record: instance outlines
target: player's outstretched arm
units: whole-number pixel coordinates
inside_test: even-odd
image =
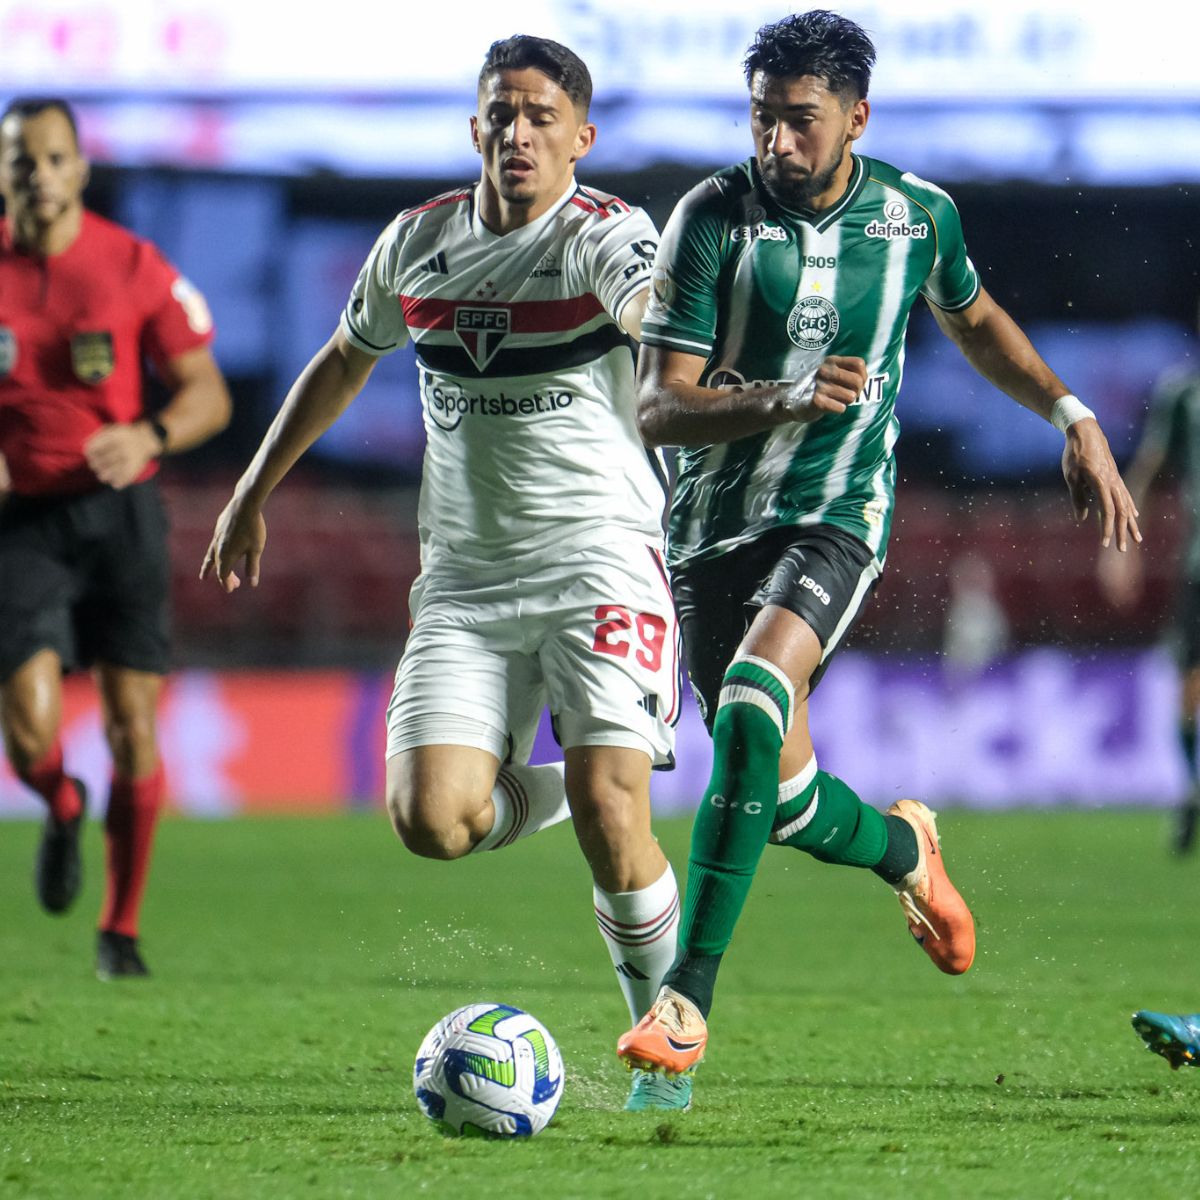
[[[84,445],[85,459],[100,481],[114,488],[123,488],[136,481],[152,459],[167,453],[179,453],[200,444],[225,428],[231,416],[231,402],[225,382],[209,348],[198,347],[173,358],[165,366],[164,379],[171,391],[170,398],[153,423],[148,419],[106,425],[90,437]]]
[[[643,440],[650,445],[698,446],[733,441],[783,424],[810,423],[830,413],[843,413],[867,384],[866,363],[859,357],[832,356],[823,361],[814,379],[805,384],[783,383],[734,390],[699,386],[706,358],[644,344],[639,353],[637,379],[638,423]]]
[[[1084,520],[1094,504],[1100,517],[1102,546],[1108,547],[1114,540],[1118,550],[1125,551],[1131,541],[1142,541],[1137,522],[1137,508],[1117,469],[1103,431],[1093,415],[1074,416],[1059,403],[1070,391],[1045,363],[1017,324],[983,289],[976,300],[965,309],[952,313],[930,305],[939,326],[980,374],[1019,403],[1063,428],[1066,441],[1061,464],[1077,520]]]
[[[219,585],[230,593],[241,584],[235,568],[244,563],[244,572],[251,586],[257,586],[267,529],[261,513],[268,496],[309,446],[328,429],[361,390],[377,360],[351,345],[339,329],[308,365],[295,382],[218,521],[200,570],[201,580],[212,574]]]

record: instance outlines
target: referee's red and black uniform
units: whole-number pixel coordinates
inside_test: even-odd
[[[106,425],[135,422],[146,415],[143,385],[145,363],[162,364],[212,341],[212,330],[203,301],[150,243],[87,211],[78,236],[64,252],[46,257],[14,248],[10,232],[0,221],[0,448],[12,486],[0,502],[0,683],[41,650],[54,649],[68,668],[101,663],[162,675],[168,669],[168,573],[165,516],[154,479],[159,464],[153,459],[133,485],[117,490],[100,483],[87,464],[84,443]],[[109,886],[100,928],[136,937],[137,913],[155,817],[163,799],[162,768],[143,779],[125,779],[114,773],[107,817]],[[78,813],[79,797],[63,771],[61,743],[21,776],[46,799],[58,821],[70,820]]]

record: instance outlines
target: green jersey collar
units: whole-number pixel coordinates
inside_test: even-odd
[[[824,232],[850,208],[858,197],[867,179],[867,172],[861,158],[852,153],[852,171],[847,187],[836,203],[818,213],[811,210],[797,210],[788,208],[774,199],[764,185],[755,159],[751,159],[753,175],[758,186],[771,204],[791,219],[804,221],[812,225],[817,232]]]

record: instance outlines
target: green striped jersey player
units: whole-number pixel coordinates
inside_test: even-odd
[[[1138,452],[1129,470],[1130,486],[1135,498],[1144,496],[1155,476],[1169,458],[1178,464],[1183,478],[1184,506],[1191,515],[1183,567],[1188,580],[1200,585],[1200,435],[1200,371],[1192,366],[1177,366],[1164,374],[1159,380],[1152,395]]]
[[[960,313],[980,297],[980,280],[965,251],[959,214],[945,191],[877,160],[851,155],[849,185],[836,203],[822,213],[792,211],[772,198],[753,158],[711,176],[682,199],[668,225],[656,264],[654,289],[643,327],[643,344],[704,360],[701,377],[708,388],[737,390],[790,383],[802,391],[813,386],[818,368],[830,354],[865,360],[867,382],[843,413],[818,422],[787,421],[735,441],[683,448],[671,522],[672,562],[719,554],[778,525],[814,525],[825,521],[857,536],[882,560],[892,517],[895,470],[892,450],[899,430],[894,406],[903,370],[905,332],[911,307],[921,295],[945,311]]]
[[[911,934],[940,971],[961,975],[975,959],[975,930],[971,912],[946,875],[933,814],[917,800],[900,799],[883,814],[861,800],[846,782],[819,768],[806,722],[810,694],[882,571],[893,505],[896,412],[909,310],[923,297],[941,328],[983,376],[1065,432],[1064,471],[1078,516],[1094,505],[1102,517],[1102,540],[1123,550],[1139,537],[1135,509],[1095,418],[1045,364],[1016,324],[986,293],[966,253],[958,214],[946,193],[911,175],[853,152],[871,113],[867,95],[875,48],[858,24],[818,9],[763,27],[745,59],[755,156],[708,179],[682,199],[659,246],[637,373],[639,428],[649,444],[683,447],[670,521],[672,582],[694,688],[713,739],[712,776],[695,818],[678,956],[651,1011],[618,1041],[618,1054],[634,1067],[688,1073],[704,1052],[717,972],[767,842],[799,849],[823,862],[873,871],[895,890]],[[820,913],[821,937],[837,937],[836,913]],[[803,938],[788,936],[785,951],[803,954]]]
[[[1128,485],[1135,504],[1142,505],[1161,469],[1171,460],[1180,470],[1184,508],[1188,514],[1187,539],[1181,563],[1172,638],[1179,678],[1177,697],[1177,735],[1187,786],[1174,815],[1172,842],[1175,851],[1185,854],[1194,848],[1200,827],[1200,762],[1198,758],[1200,699],[1200,371],[1193,364],[1180,364],[1164,372],[1153,389],[1139,445],[1126,472]],[[1142,594],[1144,580],[1140,555],[1115,556],[1102,554],[1097,563],[1100,581],[1109,599],[1120,609],[1132,609]]]

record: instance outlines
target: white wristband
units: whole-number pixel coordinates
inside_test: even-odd
[[[1065,434],[1068,428],[1080,419],[1089,418],[1094,418],[1094,413],[1088,408],[1073,394],[1068,394],[1061,397],[1054,403],[1050,416],[1051,423],[1061,432]]]

